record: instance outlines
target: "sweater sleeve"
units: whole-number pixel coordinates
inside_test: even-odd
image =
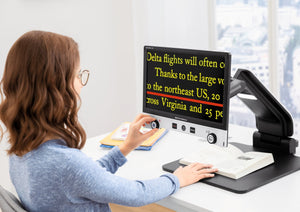
[[[75,203],[79,203],[83,200],[89,199],[92,201],[102,203],[114,203],[129,206],[140,206],[152,203],[160,200],[176,192],[179,188],[179,180],[175,175],[167,173],[157,178],[148,180],[130,180],[114,175],[83,154],[81,154],[75,157],[78,159],[74,163],[74,158],[70,160],[64,172],[62,183],[64,191],[71,202]]]
[[[109,154],[107,154],[98,160],[97,161],[100,165],[108,171],[112,173],[115,173],[121,165],[122,166],[125,162],[126,164],[127,160],[126,157],[122,154],[119,148],[119,147],[116,146],[107,153]]]

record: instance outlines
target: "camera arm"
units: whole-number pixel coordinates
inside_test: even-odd
[[[231,81],[230,92],[230,97],[236,96],[255,114],[257,131],[254,132],[253,137],[253,147],[258,147],[287,154],[295,154],[298,143],[296,139],[289,137],[293,135],[293,120],[290,114],[276,99],[255,76],[255,75],[248,70],[242,69],[238,69]]]

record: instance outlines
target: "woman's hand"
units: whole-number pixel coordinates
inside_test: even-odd
[[[214,172],[217,172],[218,170],[214,168],[213,170],[212,165],[208,164],[197,163],[193,163],[185,167],[180,167],[175,170],[173,174],[178,177],[180,183],[180,187],[182,187],[187,186],[199,181],[200,180],[205,178],[209,178],[214,177]]]
[[[120,150],[124,156],[128,155],[130,152],[136,148],[144,141],[154,134],[159,129],[153,129],[150,131],[144,134],[140,132],[140,128],[146,123],[148,124],[156,119],[146,114],[139,114],[135,119],[130,125],[129,130],[127,137],[123,143],[119,146]]]

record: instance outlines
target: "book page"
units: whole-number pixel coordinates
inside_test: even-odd
[[[214,168],[218,169],[217,175],[218,174],[229,177],[235,179],[237,179],[259,169],[268,165],[274,162],[273,154],[269,153],[259,152],[250,152],[244,153],[236,147],[232,145],[226,148],[208,144],[206,145],[200,145],[203,147],[196,152],[185,157],[180,160],[181,164],[187,165],[194,162],[198,162],[203,163],[212,164]]]
[[[273,157],[271,153],[255,152],[248,152],[232,160],[224,161],[224,162],[217,165],[219,170],[218,173],[219,174],[230,177],[236,179],[237,179],[250,173],[268,165],[274,162],[274,161]]]
[[[226,147],[221,147],[219,146],[206,143],[203,143],[199,149],[186,156],[182,159],[181,158],[180,163],[187,165],[194,162],[206,163],[214,165],[216,165],[223,162],[227,160],[231,160],[244,153],[241,150],[234,146],[230,144]]]
[[[250,165],[255,163],[261,159],[260,157],[254,157],[245,155],[241,155],[241,156],[235,158],[231,160],[224,161],[216,165],[219,170],[220,171],[228,173],[236,174],[242,170],[250,166]]]

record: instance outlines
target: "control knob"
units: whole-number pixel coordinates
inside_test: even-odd
[[[160,124],[159,124],[158,120],[155,120],[151,122],[151,127],[152,129],[157,128],[159,128]]]
[[[209,133],[207,136],[207,141],[211,144],[215,144],[217,142],[217,138],[216,134],[212,133]]]

